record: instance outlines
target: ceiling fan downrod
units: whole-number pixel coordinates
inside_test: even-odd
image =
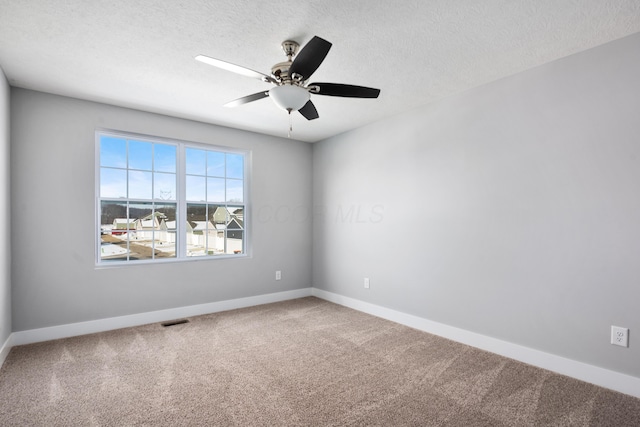
[[[289,62],[292,62],[293,57],[295,56],[298,50],[299,46],[300,45],[296,42],[291,40],[287,40],[281,43],[281,45],[284,52],[287,57]]]

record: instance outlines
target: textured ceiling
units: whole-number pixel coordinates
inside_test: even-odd
[[[382,89],[379,99],[351,99],[311,95],[321,117],[311,122],[294,113],[292,138],[304,141],[316,141],[477,86],[640,31],[640,0],[426,0],[378,1],[366,0],[282,1],[235,0],[231,1],[191,0],[187,1],[129,0],[94,1],[80,0],[0,0],[0,64],[11,85],[181,117],[273,135],[286,136],[289,124],[286,112],[277,108],[269,98],[234,108],[222,107],[228,101],[270,88],[267,83],[227,72],[193,60],[200,53],[269,74],[272,65],[286,59],[279,46],[284,39],[294,39],[304,46],[315,34],[333,43],[331,51],[311,80],[363,85]]]

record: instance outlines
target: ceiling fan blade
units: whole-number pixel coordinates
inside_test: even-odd
[[[289,75],[297,74],[302,76],[304,81],[307,79],[313,74],[323,61],[328,53],[332,45],[331,43],[319,37],[315,36],[299,51],[289,69]]]
[[[235,107],[241,105],[261,99],[269,96],[267,91],[263,91],[254,94],[242,97],[224,104],[225,107]]]
[[[307,120],[313,120],[319,118],[318,112],[317,111],[314,105],[310,99],[303,107],[298,110],[302,116],[303,115]]]
[[[306,87],[310,88],[310,93],[322,95],[343,97],[364,98],[377,98],[381,91],[378,89],[360,86],[342,84],[332,83],[311,83]],[[318,89],[314,91],[313,87],[317,87]]]
[[[276,83],[274,78],[265,74],[240,66],[224,61],[203,55],[197,55],[195,59],[206,64],[210,65],[229,71],[248,77],[255,78],[267,82]]]

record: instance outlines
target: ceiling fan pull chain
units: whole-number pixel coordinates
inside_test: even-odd
[[[292,122],[291,111],[290,109],[288,110],[289,116],[289,125],[288,138],[291,138],[292,126]]]

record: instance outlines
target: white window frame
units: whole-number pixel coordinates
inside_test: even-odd
[[[250,197],[251,151],[230,147],[161,137],[107,129],[95,129],[95,232],[95,266],[99,268],[130,266],[145,264],[206,261],[225,259],[247,258],[251,256],[250,231]],[[101,260],[101,202],[106,201],[167,203],[167,200],[155,199],[117,198],[101,197],[100,190],[100,175],[101,171],[100,156],[100,140],[101,136],[108,136],[146,142],[165,144],[176,146],[176,200],[170,203],[176,203],[176,256],[171,258],[159,258],[136,260]],[[203,201],[195,202],[186,200],[186,148],[243,155],[243,203],[227,202],[222,203]],[[241,205],[243,209],[243,230],[242,253],[195,256],[188,256],[187,252],[186,235],[187,203],[201,203],[207,205],[219,205],[232,206]]]

